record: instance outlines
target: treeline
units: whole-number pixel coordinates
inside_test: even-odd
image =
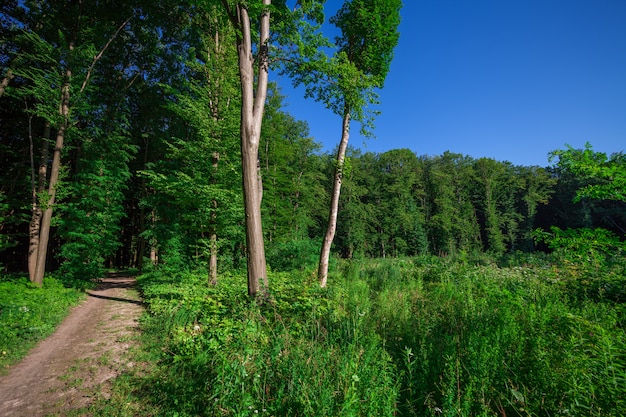
[[[344,258],[363,257],[394,257],[424,254],[453,255],[487,252],[498,255],[514,251],[532,251],[536,249],[533,231],[539,228],[549,229],[552,225],[562,228],[602,227],[623,235],[622,226],[625,220],[622,203],[586,200],[576,203],[572,202],[576,192],[582,185],[575,175],[559,167],[517,166],[487,158],[476,158],[448,152],[440,156],[419,156],[406,148],[378,154],[351,150],[345,175],[334,251]],[[265,217],[272,224],[295,224],[289,209],[298,209],[287,192],[267,186],[269,195],[282,195],[283,208],[268,212]],[[310,225],[308,237],[313,240],[319,238],[317,218],[324,222],[326,196],[322,204],[312,205],[308,219]],[[310,178],[328,178],[328,172],[332,170],[332,159],[325,155],[312,155],[310,165],[323,167],[321,171]],[[296,239],[301,236],[291,233],[281,238]],[[327,184],[323,189],[328,194],[329,188]],[[281,212],[286,213],[288,217],[281,217]]]
[[[0,61],[3,76],[0,104],[0,263],[9,271],[30,271],[32,280],[45,270],[61,269],[64,275],[85,278],[97,276],[107,267],[142,269],[145,258],[154,264],[182,268],[205,264],[211,280],[216,280],[218,269],[245,267],[246,242],[241,181],[241,148],[239,140],[241,92],[237,70],[236,31],[230,26],[219,1],[200,8],[184,2],[123,2],[114,4],[97,2],[26,1],[2,3]],[[487,251],[495,254],[534,249],[531,233],[536,227],[604,227],[623,235],[626,219],[623,203],[588,199],[572,203],[576,191],[587,183],[565,167],[520,167],[504,162],[449,153],[439,156],[418,156],[410,150],[395,150],[380,154],[351,150],[342,169],[343,185],[334,252],[344,257],[389,257],[429,253],[443,255]],[[265,111],[258,163],[263,186],[262,213],[269,265],[275,268],[314,263],[327,222],[329,199],[336,163],[309,134],[308,125],[286,113],[279,87],[271,84]]]

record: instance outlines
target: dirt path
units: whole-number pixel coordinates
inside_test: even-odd
[[[55,333],[35,347],[26,358],[12,368],[8,375],[0,377],[0,417],[65,416],[69,410],[88,406],[96,396],[108,396],[106,381],[120,374],[124,369],[134,366],[126,355],[137,327],[137,321],[143,309],[138,293],[134,288],[135,280],[127,276],[112,276],[105,279],[96,290],[89,291],[87,299],[80,305],[74,308]]]

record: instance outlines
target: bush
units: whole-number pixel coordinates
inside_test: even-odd
[[[318,242],[311,240],[295,240],[269,245],[267,251],[267,261],[273,270],[278,271],[288,271],[299,270],[316,267],[319,260],[320,252],[320,246]]]

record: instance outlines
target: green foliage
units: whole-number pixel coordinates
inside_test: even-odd
[[[626,267],[623,262],[626,252],[626,245],[618,236],[607,230],[598,228],[594,229],[583,228],[562,230],[557,227],[551,227],[551,233],[539,229],[533,233],[537,241],[546,243],[554,252],[554,256],[557,262],[557,279],[561,282],[577,297],[591,297],[599,299],[608,299],[622,302],[626,301]]]
[[[128,415],[119,410],[135,410],[133,415],[211,416],[216,415],[416,415],[481,416],[504,415],[537,416],[620,416],[626,414],[626,339],[622,305],[585,298],[571,299],[544,258],[538,258],[538,265],[527,264],[534,259],[527,256],[507,261],[526,265],[501,268],[484,258],[479,266],[449,258],[425,256],[404,259],[340,262],[333,273],[331,289],[321,291],[307,272],[272,273],[273,297],[261,306],[245,297],[245,281],[235,275],[224,276],[217,287],[207,287],[203,275],[186,273],[175,276],[153,273],[140,279],[150,313],[143,326],[159,364],[148,375],[139,373],[119,386],[106,406],[107,414]],[[147,411],[138,414],[136,406]]]
[[[263,125],[259,155],[263,182],[263,193],[262,210],[265,236],[268,242],[294,240],[305,240],[316,232],[315,227],[315,218],[319,200],[325,198],[321,168],[321,159],[317,153],[321,146],[310,137],[308,123],[296,120],[282,109],[284,98],[274,84],[270,84]]]
[[[345,53],[348,59],[357,68],[365,74],[373,76],[375,86],[381,88],[387,75],[393,56],[393,51],[399,40],[399,34],[396,29],[400,23],[400,11],[402,4],[400,0],[373,1],[369,0],[347,0],[337,13],[330,21],[342,31],[342,36],[335,40],[340,53]]]
[[[594,152],[591,144],[587,142],[583,150],[577,149],[567,146],[567,150],[558,150],[551,153],[550,160],[558,158],[558,167],[584,179],[593,181],[577,191],[575,201],[579,201],[583,198],[616,200],[626,202],[626,156],[622,152],[614,153],[608,158],[606,154],[599,152]]]
[[[145,332],[159,341],[159,365],[153,374],[134,380],[135,386],[126,394],[123,407],[134,401],[141,402],[143,409],[156,409],[163,415],[198,416],[225,415],[390,415],[394,413],[398,387],[393,377],[395,370],[379,336],[367,326],[366,315],[358,308],[359,288],[348,289],[344,302],[344,292],[331,293],[320,290],[316,282],[304,273],[273,273],[271,277],[275,292],[272,300],[260,306],[245,297],[245,281],[238,276],[222,276],[217,287],[207,287],[203,276],[183,273],[176,277],[153,273],[139,278],[151,316],[144,321]],[[106,411],[111,412],[111,402]]]
[[[27,277],[0,276],[0,373],[4,370],[7,366],[18,361],[40,340],[50,335],[69,311],[69,308],[77,304],[83,297],[81,293],[74,289],[65,288],[60,280],[50,277],[46,277],[43,282],[43,287],[37,287],[30,283]]]
[[[299,31],[300,37],[291,36],[292,45],[290,59],[283,61],[283,72],[290,75],[295,85],[305,85],[306,96],[321,102],[336,114],[343,116],[349,113],[352,120],[360,121],[363,134],[371,135],[374,117],[377,113],[368,107],[378,103],[378,95],[374,89],[383,87],[393,56],[393,51],[399,39],[398,27],[400,20],[401,1],[397,0],[374,1],[368,0],[348,0],[330,21],[342,32],[342,36],[336,38],[334,54],[328,57],[325,52],[328,46],[323,38],[314,35],[316,27],[305,26]]]
[[[59,272],[64,276],[87,280],[99,277],[104,273],[104,261],[112,256],[120,245],[121,220],[124,216],[124,191],[130,177],[128,164],[138,149],[129,144],[128,136],[116,130],[112,131],[101,131],[97,128],[91,140],[84,140],[82,157],[78,162],[75,171],[64,192],[66,201],[60,209],[60,236],[65,240],[58,255],[63,261]]]
[[[293,240],[269,245],[266,254],[267,262],[274,271],[291,271],[301,269],[311,269],[317,266],[319,258],[319,253],[320,243],[315,240]]]
[[[0,193],[0,225],[5,223],[8,219],[7,213],[9,206],[5,201],[5,197],[3,193]],[[4,234],[0,233],[0,252],[7,248],[12,247],[14,243],[11,238],[11,237]]]

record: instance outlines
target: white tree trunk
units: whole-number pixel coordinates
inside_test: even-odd
[[[328,274],[330,251],[331,247],[336,231],[339,201],[343,176],[345,157],[349,138],[350,118],[350,112],[346,111],[344,114],[342,128],[342,136],[337,154],[333,189],[331,200],[328,224],[327,229],[322,246],[318,271],[318,277],[319,283],[322,288],[326,287]]]

